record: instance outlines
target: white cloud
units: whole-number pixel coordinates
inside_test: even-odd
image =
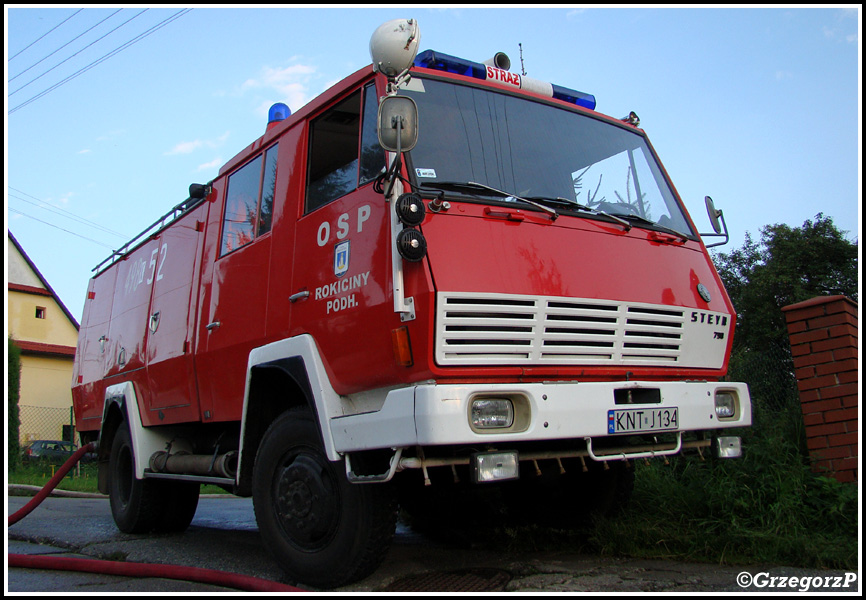
[[[103,142],[107,141],[111,141],[116,138],[122,136],[126,134],[126,130],[120,129],[116,129],[98,137],[97,136],[97,141]]]
[[[230,133],[229,130],[223,134],[212,140],[203,140],[199,139],[191,141],[178,143],[170,150],[164,153],[166,155],[189,154],[200,148],[205,147],[212,149],[222,146],[228,138]]]
[[[857,32],[845,32],[852,27],[848,19],[854,18],[855,20],[859,15],[859,9],[851,8],[844,8],[835,14],[834,25],[826,25],[822,26],[822,31],[826,39],[842,41],[849,43],[858,43],[859,36]]]
[[[166,155],[183,154],[187,154],[191,153],[195,150],[203,145],[203,141],[199,140],[188,142],[182,142],[178,144],[171,150],[165,153]]]
[[[220,157],[218,157],[210,162],[199,165],[196,171],[203,171],[215,169],[221,166],[224,160]]]
[[[73,197],[77,195],[75,192],[69,191],[64,193],[57,197],[52,197],[54,196],[44,198],[40,201],[56,208],[61,208],[69,205],[70,201]]]
[[[311,83],[317,71],[317,67],[311,65],[295,64],[286,67],[278,68],[267,66],[263,67],[257,77],[248,79],[240,86],[239,91],[244,93],[250,90],[260,90],[266,93],[269,98],[274,98],[261,102],[269,106],[278,101],[286,103],[293,112],[308,102],[311,97],[310,90]]]

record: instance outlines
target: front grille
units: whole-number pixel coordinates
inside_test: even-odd
[[[687,310],[676,307],[588,299],[440,293],[438,297],[436,353],[437,363],[444,366],[451,365],[675,365],[681,362]]]

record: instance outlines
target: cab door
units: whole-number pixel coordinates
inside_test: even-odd
[[[379,145],[375,127],[378,100],[374,83],[369,83],[338,100],[310,122],[304,206],[304,214],[298,221],[295,238],[294,293],[307,295],[292,306],[292,335],[309,334],[314,338],[335,390],[343,394],[378,387],[393,379],[388,372],[393,363],[391,329],[399,326],[399,317],[394,313],[391,301],[388,206],[381,193],[375,191],[373,183],[385,165],[385,154]]]

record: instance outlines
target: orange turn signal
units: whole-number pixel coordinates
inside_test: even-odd
[[[409,367],[414,364],[410,345],[408,327],[405,326],[392,330],[392,338],[393,350],[396,362],[400,366]]]

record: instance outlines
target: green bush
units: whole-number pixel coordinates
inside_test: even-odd
[[[7,402],[8,417],[7,444],[8,470],[13,471],[20,466],[19,430],[20,426],[19,408],[20,380],[20,348],[15,344],[13,339],[9,336],[8,341],[7,363],[8,373]]]

